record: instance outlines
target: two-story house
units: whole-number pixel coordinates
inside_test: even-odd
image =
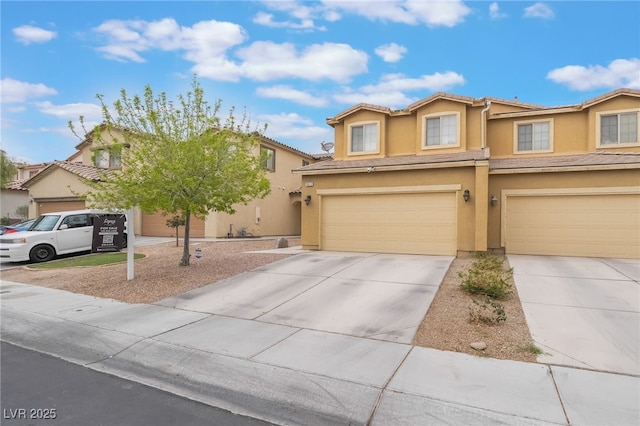
[[[302,245],[307,249],[373,252],[455,255],[459,252],[485,251],[489,250],[509,253],[640,258],[640,90],[620,89],[576,105],[549,108],[496,98],[474,98],[438,93],[399,110],[364,104],[356,105],[326,120],[335,130],[335,160],[310,165],[296,170],[302,177]]]
[[[222,237],[246,235],[261,236],[300,235],[301,207],[300,176],[291,173],[292,169],[318,161],[318,157],[306,153],[266,137],[261,137],[259,150],[267,155],[263,166],[267,171],[267,177],[271,184],[271,193],[263,199],[252,200],[248,205],[235,205],[236,213],[232,215],[220,212],[211,212],[205,220],[192,217],[191,226],[191,237]],[[116,172],[121,168],[120,150],[126,148],[113,143],[113,138],[106,133],[101,136],[106,140],[100,147],[96,146],[90,134],[76,146],[77,152],[64,161],[53,161],[46,168],[23,184],[29,191],[31,200],[30,207],[30,216],[34,217],[44,212],[75,210],[86,208],[82,195],[91,189],[85,181],[99,179],[103,171]],[[136,234],[146,236],[174,236],[174,229],[167,226],[166,222],[172,216],[161,213],[149,214],[136,210],[135,224]]]

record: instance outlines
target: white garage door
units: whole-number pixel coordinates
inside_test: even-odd
[[[520,254],[555,255],[601,257],[640,258],[640,194],[618,194],[600,195],[527,196],[507,197],[506,208],[506,224],[505,249],[507,253]]]
[[[452,255],[457,254],[457,214],[455,193],[423,193],[418,194],[352,195],[328,196],[322,197],[321,250],[417,254]]]

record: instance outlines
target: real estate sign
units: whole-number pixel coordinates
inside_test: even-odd
[[[93,253],[102,252],[111,252],[120,251],[122,248],[124,240],[125,222],[125,215],[105,215],[95,217],[93,221],[93,234],[92,251]]]

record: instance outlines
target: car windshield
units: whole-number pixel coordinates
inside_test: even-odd
[[[45,215],[41,216],[37,219],[29,230],[32,231],[50,231],[54,228],[60,217],[59,215]]]

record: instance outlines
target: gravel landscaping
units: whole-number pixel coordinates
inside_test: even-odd
[[[183,247],[177,247],[174,242],[136,248],[136,253],[143,253],[147,257],[135,261],[135,280],[126,281],[126,263],[93,267],[82,267],[45,270],[26,267],[3,271],[1,279],[55,288],[105,298],[109,298],[129,303],[151,303],[198,288],[290,256],[290,254],[266,253],[250,253],[254,251],[274,249],[276,240],[233,240],[198,242],[191,245],[202,249],[202,259],[196,259],[192,256],[191,267],[178,267]],[[459,257],[454,260],[414,340],[415,345],[496,358],[535,362],[536,356],[531,349],[531,338],[515,287],[510,295],[500,302],[504,307],[507,320],[498,324],[473,323],[469,321],[469,310],[473,306],[472,297],[459,288],[460,280],[457,272],[467,270],[473,262],[473,257]],[[484,342],[487,348],[483,350],[472,349],[471,343]],[[289,247],[300,245],[300,239],[289,238]]]

